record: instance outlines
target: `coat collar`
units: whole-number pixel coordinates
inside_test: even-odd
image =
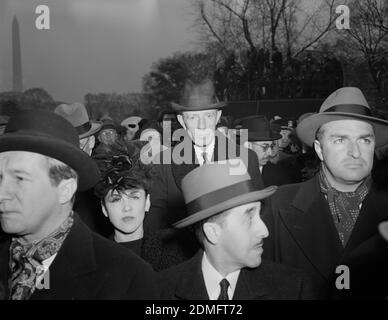
[[[280,215],[285,224],[305,256],[320,274],[323,278],[328,279],[329,274],[332,272],[332,268],[338,261],[342,254],[343,250],[327,201],[320,190],[318,176],[301,184],[289,207],[284,208],[280,208]]]
[[[176,297],[186,300],[209,300],[201,268],[201,263],[203,254],[203,250],[201,249],[189,260],[185,264],[184,272],[182,273],[175,289],[175,293]]]
[[[78,215],[74,213],[74,222],[72,228],[59,251],[50,268],[50,280],[51,286],[50,290],[36,290],[30,299],[59,299],[67,298],[71,292],[76,292],[81,296],[90,296],[90,290],[94,286],[89,287],[81,286],[77,278],[82,275],[87,274],[96,270],[96,262],[95,260],[92,233],[82,221]]]

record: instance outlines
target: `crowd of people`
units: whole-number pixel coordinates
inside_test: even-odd
[[[322,104],[318,113],[303,114],[297,120],[259,115],[236,119],[221,114],[226,103],[217,99],[213,81],[206,79],[198,83],[187,81],[180,100],[171,102],[171,111],[161,113],[157,121],[133,115],[117,123],[107,116],[99,121],[91,120],[84,105],[80,103],[58,105],[55,111],[24,110],[9,118],[1,118],[3,129],[0,142],[0,299],[20,300],[39,299],[161,299],[165,300],[384,299],[388,297],[388,212],[388,184],[381,178],[386,170],[388,122],[372,116],[370,107],[362,92],[356,87],[341,88],[331,93]]]

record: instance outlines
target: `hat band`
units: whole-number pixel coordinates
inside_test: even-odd
[[[367,116],[372,116],[370,109],[362,105],[354,104],[339,104],[341,105],[336,105],[324,111],[325,112],[337,112],[352,113]]]
[[[88,122],[87,122],[80,126],[77,126],[76,128],[78,135],[81,135],[87,132],[91,129],[92,125],[89,120]]]
[[[258,187],[254,184],[252,180],[245,180],[245,181],[234,184],[224,188],[222,188],[206,194],[186,204],[187,211],[188,215],[194,214],[200,211],[216,205],[223,202],[240,195],[243,195],[250,192],[258,191]]]

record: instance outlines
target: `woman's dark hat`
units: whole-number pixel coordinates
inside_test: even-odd
[[[240,119],[236,122],[240,127],[240,129],[248,129],[248,141],[272,141],[280,139],[282,136],[271,127],[270,123],[266,117],[261,115],[252,116]]]
[[[27,151],[41,154],[61,161],[68,165],[77,172],[79,179],[78,190],[86,190],[92,187],[99,179],[99,172],[96,164],[79,146],[79,137],[77,132],[70,122],[55,113],[43,110],[24,110],[19,112],[9,120],[4,133],[0,138],[0,152],[13,151]]]
[[[270,196],[277,190],[277,186],[271,186],[266,188],[261,184],[251,178],[242,159],[229,159],[231,160],[217,162],[208,164],[198,167],[187,174],[182,180],[182,190],[186,206],[187,217],[175,223],[173,227],[182,228],[191,225],[197,222],[208,218],[214,215],[244,204],[261,200]]]
[[[175,111],[180,113],[186,111],[197,111],[213,109],[219,109],[227,105],[225,102],[219,102],[215,94],[215,90],[213,82],[208,79],[198,84],[191,81],[187,81],[184,88],[183,93],[179,102],[179,103],[172,102],[172,107]]]

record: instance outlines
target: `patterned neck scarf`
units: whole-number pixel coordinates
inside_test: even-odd
[[[371,177],[369,176],[364,180],[354,192],[341,192],[335,189],[331,186],[324,173],[322,167],[319,172],[319,180],[322,193],[326,195],[331,213],[343,247],[345,247],[350,236],[356,221],[360,212],[360,207],[364,199],[368,193],[371,185]]]
[[[42,265],[42,261],[46,260],[58,252],[63,242],[70,230],[73,223],[73,211],[69,217],[65,220],[59,228],[45,238],[35,243],[22,244],[18,238],[13,238],[10,247],[10,258],[9,267],[11,276],[9,280],[9,296],[10,300],[28,300],[35,291],[37,277],[40,277],[44,272]]]

